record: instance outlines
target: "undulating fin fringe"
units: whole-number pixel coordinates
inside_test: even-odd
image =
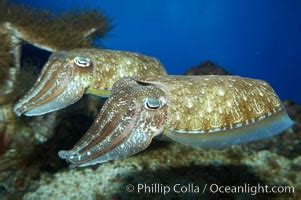
[[[256,141],[261,139],[268,138],[281,133],[295,123],[292,121],[284,110],[281,110],[267,118],[253,123],[243,127],[223,131],[215,133],[203,133],[197,134],[181,133],[174,131],[167,132],[165,135],[174,141],[178,142],[184,145],[197,147],[208,148],[222,148],[227,147],[233,145],[244,144],[249,142]]]

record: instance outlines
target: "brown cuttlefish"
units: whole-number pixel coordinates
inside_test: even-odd
[[[185,145],[206,148],[221,148],[236,144],[241,144],[273,136],[280,133],[292,125],[293,121],[288,116],[274,90],[264,81],[234,76],[220,76],[213,75],[209,76],[152,76],[144,78],[124,78],[116,82],[112,89],[112,95],[108,98],[90,129],[71,150],[59,152],[59,156],[71,163],[71,166],[87,166],[127,157],[143,150],[148,147],[154,137],[161,136]]]
[[[47,62],[44,66],[36,82],[30,91],[22,98],[18,101],[14,107],[14,112],[19,116],[23,114],[29,116],[40,115],[54,111],[65,107],[76,102],[86,93],[94,94],[105,97],[109,96],[111,88],[116,81],[123,77],[135,76],[141,78],[147,76],[166,75],[165,69],[157,59],[139,54],[121,51],[94,49],[76,49],[68,51],[59,51],[52,54]]]

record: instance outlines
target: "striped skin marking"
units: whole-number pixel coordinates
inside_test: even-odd
[[[44,66],[40,75],[37,81],[31,90],[21,99],[17,103],[14,108],[14,112],[18,115],[24,114],[30,116],[35,115],[39,115],[63,108],[79,100],[85,93],[99,95],[106,97],[110,95],[110,91],[114,83],[122,77],[134,76],[140,78],[147,76],[165,75],[166,73],[162,65],[157,59],[135,53],[117,51],[94,49],[77,49],[68,51],[59,51],[52,54],[47,62]]]
[[[134,154],[146,148],[154,137],[161,134],[175,141],[186,145],[204,147],[224,147],[234,144],[240,144],[272,136],[284,130],[293,124],[283,108],[280,101],[271,87],[266,83],[262,81],[232,76],[155,76],[142,79],[124,78],[115,83],[112,90],[112,95],[108,99],[91,127],[81,140],[71,150],[58,152],[60,157],[70,162],[74,166],[86,166],[123,158]],[[272,98],[279,100],[273,104],[269,102]]]

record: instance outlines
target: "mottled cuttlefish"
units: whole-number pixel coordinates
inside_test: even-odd
[[[119,51],[95,49],[77,49],[69,51],[59,51],[52,54],[47,62],[44,66],[41,73],[33,87],[25,96],[18,101],[14,108],[14,112],[18,115],[24,114],[28,116],[40,115],[63,108],[77,101],[86,93],[94,94],[106,97],[110,95],[110,91],[114,83],[121,78],[134,76],[140,78],[147,76],[153,76],[166,74],[165,70],[161,64],[157,59],[139,54],[127,52]]]
[[[124,78],[116,82],[112,89],[112,94],[106,101],[96,119],[88,131],[70,151],[60,151],[59,156],[71,163],[71,166],[86,166],[123,158],[137,153],[148,147],[154,137],[160,135],[174,141],[190,146],[209,148],[221,148],[236,144],[241,144],[269,137],[280,133],[292,125],[293,121],[289,118],[274,90],[264,81],[234,76],[151,76],[139,79],[133,78]]]

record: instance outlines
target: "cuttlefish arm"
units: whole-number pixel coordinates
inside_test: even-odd
[[[18,115],[24,114],[28,116],[40,115],[54,111],[65,107],[76,102],[85,94],[90,94],[107,97],[111,94],[111,89],[114,83],[121,78],[127,76],[134,76],[140,78],[150,75],[162,75],[166,74],[165,70],[158,60],[154,58],[134,53],[117,51],[94,49],[76,49],[69,51],[59,51],[52,54],[47,62],[43,67],[42,71],[32,89],[22,98],[17,102],[14,108],[14,112]]]
[[[90,67],[83,68],[77,71],[76,66],[69,66],[64,63],[65,59],[65,52],[59,52],[51,56],[48,61],[44,66],[36,82],[29,92],[15,104],[14,108],[14,112],[19,116],[23,114],[30,116],[39,115],[54,111],[65,107],[75,102],[81,98],[85,92],[85,87],[88,87],[88,82],[83,79],[76,78],[81,72],[79,71],[91,71]]]
[[[108,99],[91,127],[79,142],[70,151],[60,151],[58,156],[70,162],[72,166],[86,166],[123,158],[134,154],[146,148],[154,137],[160,134],[185,145],[210,148],[218,148],[225,147],[235,144],[240,144],[265,138],[278,134],[292,125],[293,121],[287,115],[279,99],[271,87],[265,82],[257,80],[231,76],[198,76],[194,77],[184,76],[158,76],[141,79],[125,78],[117,81],[112,90],[112,95]]]
[[[126,78],[114,84],[119,86],[114,86],[112,95],[108,98],[94,122],[90,128],[80,141],[76,144],[72,150],[59,152],[60,157],[67,160],[71,163],[71,167],[80,166],[86,166],[123,158],[134,154],[146,148],[151,142],[152,138],[161,133],[166,116],[166,112],[163,108],[161,113],[154,110],[158,107],[164,107],[164,96],[163,92],[151,86],[146,87],[137,85],[135,80]],[[145,108],[146,104],[151,107],[146,110]],[[157,99],[163,99],[158,102]]]

